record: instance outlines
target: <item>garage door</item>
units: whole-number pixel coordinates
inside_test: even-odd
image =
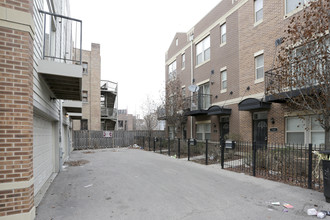
[[[34,135],[33,142],[33,160],[34,182],[34,194],[37,194],[44,184],[52,174],[54,169],[53,142],[54,142],[52,122],[45,119],[37,115],[34,115],[33,134]]]

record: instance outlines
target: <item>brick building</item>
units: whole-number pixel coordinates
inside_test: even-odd
[[[101,66],[100,45],[98,44],[92,43],[90,51],[86,50],[82,50],[82,65],[83,69],[82,86],[82,108],[81,119],[77,120],[73,120],[73,130],[114,130],[116,124],[117,116],[116,104],[117,102],[117,83],[112,82],[107,80],[101,80]]]
[[[302,6],[298,7],[300,0],[276,0],[272,1],[256,0],[223,0],[193,27],[186,33],[177,33],[174,38],[166,53],[165,64],[166,81],[172,80],[175,76],[179,78],[182,84],[182,91],[188,106],[184,113],[188,116],[187,122],[181,126],[181,130],[175,132],[174,126],[167,124],[167,131],[170,137],[174,134],[179,137],[195,138],[199,140],[207,139],[217,141],[222,137],[247,141],[254,141],[264,144],[271,142],[311,143],[320,144],[325,142],[320,138],[325,131],[316,126],[318,130],[308,129],[301,130],[301,121],[296,117],[298,113],[289,113],[285,103],[266,102],[265,89],[265,71],[272,69],[276,47],[274,42],[282,37],[284,28],[288,25],[289,17],[302,10]],[[305,124],[310,124],[314,116],[306,116]],[[318,139],[312,137],[317,135]]]
[[[71,150],[71,129],[72,131],[70,112],[76,113],[81,111],[81,106],[72,104],[72,100],[81,101],[81,86],[82,72],[80,50],[75,57],[72,52],[73,41],[78,48],[81,41],[81,21],[70,17],[69,4],[67,0],[56,1],[50,0],[17,0],[13,1],[1,1],[0,6],[0,113],[1,120],[0,131],[0,219],[35,219],[35,208],[51,182],[60,170],[64,161],[68,158]],[[77,32],[73,31],[72,25],[79,27]]]
[[[136,130],[136,120],[137,120],[135,116],[131,114],[128,114],[127,109],[121,109],[119,110],[118,111],[118,121],[117,130],[122,130],[131,131]]]

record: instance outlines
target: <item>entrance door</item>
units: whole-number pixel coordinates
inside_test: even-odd
[[[220,120],[220,138],[223,139],[227,137],[229,133],[229,117],[221,117]]]
[[[267,147],[267,134],[268,130],[267,121],[267,113],[261,112],[263,113],[254,113],[253,118],[253,142],[256,142],[258,148],[262,148]]]

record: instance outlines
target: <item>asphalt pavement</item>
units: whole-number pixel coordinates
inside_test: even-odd
[[[263,219],[317,219],[316,216],[307,216],[307,209],[312,208],[319,210],[330,210],[330,205],[326,203],[323,194],[319,192],[250,176],[221,169],[219,165],[211,165],[207,166],[154,153],[133,149],[122,148],[120,149],[105,149],[89,151],[74,151],[71,155],[69,166],[65,168],[55,179],[37,209],[37,220],[91,220],[116,219],[151,220],[164,219],[168,220],[205,219],[209,220],[216,219]],[[283,203],[287,203],[293,206],[292,210],[283,207]],[[280,202],[280,206],[272,205],[273,202]]]

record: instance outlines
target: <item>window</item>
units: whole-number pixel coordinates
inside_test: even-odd
[[[210,59],[210,36],[208,36],[196,45],[196,59],[197,65],[198,65]]]
[[[176,38],[176,46],[178,46],[178,38]]]
[[[209,83],[206,83],[199,86],[198,97],[198,109],[207,109],[211,106],[210,103],[211,103],[210,88]]]
[[[263,79],[264,77],[264,55],[262,54],[255,57],[255,76],[256,80]]]
[[[211,124],[209,123],[205,124],[197,124],[196,127],[196,139],[199,140],[210,140],[211,134]]]
[[[81,119],[81,130],[88,130],[88,120],[86,119]]]
[[[255,22],[262,21],[263,17],[263,0],[256,0],[254,1],[255,13]]]
[[[221,44],[222,44],[226,43],[226,23],[225,23],[220,26],[221,40]]]
[[[223,90],[227,89],[227,71],[225,70],[221,72],[221,90]]]
[[[181,62],[182,69],[186,68],[185,67],[185,54],[182,54],[181,59],[182,57]]]
[[[286,14],[287,14],[293,11],[298,7],[302,6],[302,5],[307,3],[311,0],[286,0]]]
[[[318,120],[316,115],[312,116],[296,117],[290,117],[286,118],[286,142],[290,144],[308,144],[310,143],[318,145],[324,145],[325,141],[325,135],[324,130],[321,126],[319,121]]]
[[[87,62],[83,62],[82,65],[83,70],[83,74],[86,74],[87,76],[88,72],[88,63]]]
[[[168,68],[169,68],[169,80],[171,80],[175,78],[176,76],[176,61],[175,61],[171,63]]]
[[[186,96],[186,90],[184,86],[182,89],[182,98],[184,99]]]
[[[287,118],[286,130],[287,136],[287,143],[296,144],[304,144],[305,136],[305,122],[304,120],[297,117],[289,117],[291,118]]]
[[[84,91],[86,90],[82,91],[82,101],[84,102],[88,102],[88,91]]]

